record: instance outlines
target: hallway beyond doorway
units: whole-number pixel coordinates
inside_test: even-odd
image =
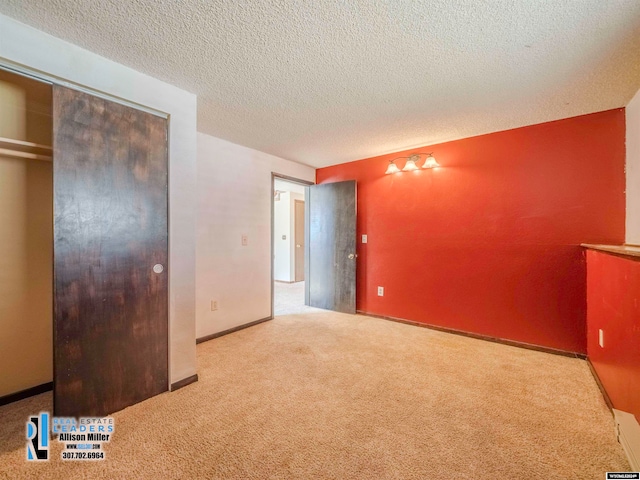
[[[303,313],[323,312],[324,310],[318,308],[310,307],[305,305],[305,282],[287,283],[274,281],[274,315],[276,316]]]

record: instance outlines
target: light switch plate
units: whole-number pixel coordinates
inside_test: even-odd
[[[248,236],[243,234],[241,239],[242,245],[243,246],[247,246],[248,244]]]
[[[367,236],[368,235],[364,234],[362,236],[362,243],[365,244],[367,243]]]

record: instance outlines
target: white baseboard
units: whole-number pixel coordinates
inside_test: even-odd
[[[618,410],[613,409],[618,440],[625,452],[630,464],[632,471],[640,471],[640,425],[633,414]]]

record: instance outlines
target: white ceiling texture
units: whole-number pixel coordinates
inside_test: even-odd
[[[0,0],[0,12],[27,24],[198,95],[198,130],[239,144],[305,164],[319,167],[415,147],[624,106],[640,86],[640,0],[225,0]]]

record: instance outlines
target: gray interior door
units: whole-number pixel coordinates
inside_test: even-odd
[[[356,307],[356,181],[345,181],[306,187],[305,234],[306,238],[305,259],[305,303],[310,306],[347,313],[355,313]]]

